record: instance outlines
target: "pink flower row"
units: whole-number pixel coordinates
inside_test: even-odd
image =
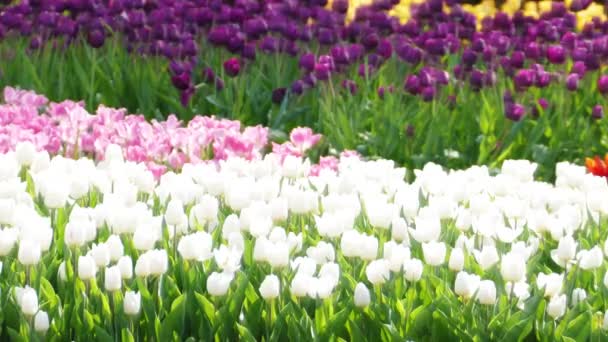
[[[23,141],[30,141],[40,150],[45,150],[52,154],[62,154],[66,156],[77,157],[84,154],[97,160],[103,159],[108,144],[116,144],[122,147],[126,160],[145,163],[157,178],[169,168],[177,171],[185,163],[196,163],[207,160],[221,160],[233,157],[240,157],[251,160],[262,157],[264,150],[268,145],[268,129],[259,125],[242,129],[240,122],[236,121],[204,116],[198,116],[185,125],[171,114],[166,121],[146,121],[143,115],[127,114],[125,109],[117,109],[100,106],[94,115],[87,112],[84,107],[84,103],[67,100],[59,103],[51,102],[45,97],[34,92],[7,87],[3,90],[4,103],[0,105],[0,153],[14,149],[17,143]],[[298,127],[291,132],[289,141],[281,144],[272,143],[272,152],[276,154],[283,160],[288,155],[303,156],[307,150],[315,146],[321,138],[321,134],[314,134],[310,128]],[[336,169],[338,160],[334,157],[322,157],[319,164],[312,167],[311,172],[316,174],[323,168]]]

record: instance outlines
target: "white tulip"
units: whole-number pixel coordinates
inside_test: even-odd
[[[105,268],[104,281],[104,287],[106,291],[110,292],[117,291],[121,289],[122,282],[121,271],[118,266],[114,266]]]
[[[136,315],[140,312],[141,304],[141,293],[138,292],[128,291],[125,293],[124,300],[124,311],[126,315],[132,316]]]
[[[135,269],[135,273],[137,277],[146,277],[150,275],[151,275],[151,262],[150,255],[145,253],[141,255],[140,255],[136,262]]]
[[[385,283],[390,277],[390,270],[388,261],[382,259],[372,261],[368,264],[365,271],[367,278],[372,284],[377,285]]]
[[[294,296],[299,297],[303,297],[307,295],[309,291],[311,284],[311,276],[302,272],[297,272],[291,282],[290,291]]]
[[[495,283],[491,280],[484,280],[479,283],[479,287],[477,295],[477,298],[480,304],[487,305],[491,305],[495,304],[496,300],[496,290]]]
[[[464,271],[461,271],[456,275],[454,291],[457,295],[461,296],[466,299],[471,299],[478,290],[481,281],[479,276],[474,274],[470,274]]]
[[[28,141],[22,141],[17,143],[15,147],[15,155],[16,159],[21,166],[30,166],[33,162],[36,155],[36,148],[34,144]]]
[[[554,261],[560,266],[565,267],[567,263],[574,259],[576,255],[577,244],[574,239],[571,235],[567,235],[560,238],[557,249],[551,251],[551,256]]]
[[[188,235],[182,236],[178,244],[178,251],[184,260],[189,260],[204,261],[209,259],[213,256],[212,253],[212,237],[208,233],[201,231]]]
[[[423,243],[422,246],[424,258],[426,263],[432,266],[438,266],[444,263],[446,254],[446,247],[445,243],[441,242],[432,241],[427,243]]]
[[[409,241],[408,226],[406,222],[403,218],[399,217],[394,219],[391,224],[391,235],[392,239],[398,242],[404,242],[409,247]]]
[[[71,248],[75,247],[79,247],[83,246],[86,241],[86,235],[82,225],[80,223],[73,220],[71,220],[66,224],[64,236],[64,240],[67,246]]]
[[[603,264],[603,255],[601,250],[597,245],[590,250],[586,250],[580,251],[578,257],[579,261],[579,265],[582,269],[587,270],[591,270],[595,269],[599,267]]]
[[[404,268],[404,276],[406,280],[412,282],[416,282],[420,280],[423,272],[423,266],[422,262],[418,259],[413,258],[404,262],[403,270]]]
[[[350,230],[343,233],[340,242],[340,249],[342,253],[345,257],[355,257],[359,256],[362,248],[363,241],[362,234],[361,234],[355,230]]]
[[[182,201],[178,199],[174,198],[169,201],[165,213],[165,220],[168,226],[174,226],[181,225],[186,219],[184,211],[184,205]]]
[[[279,242],[275,243],[269,243],[269,246],[271,246],[270,250],[266,251],[266,259],[269,264],[274,268],[280,268],[285,267],[289,265],[289,245],[285,242]]]
[[[135,248],[139,251],[149,251],[153,249],[155,244],[158,240],[158,236],[152,231],[146,227],[140,227],[135,230],[133,237],[133,243]],[[176,236],[172,238],[177,238]]]
[[[230,236],[231,233],[236,232],[240,233],[241,229],[241,225],[239,217],[235,214],[229,214],[224,221],[222,228],[222,236],[225,240],[226,239]]]
[[[92,256],[96,263],[97,267],[103,267],[107,266],[110,262],[110,252],[108,247],[105,243],[102,243],[98,244],[94,244],[88,254]]]
[[[34,289],[28,286],[24,288],[18,288],[20,287],[15,288],[15,294],[17,299],[17,303],[18,303],[22,311],[25,315],[30,317],[34,315],[38,312],[39,308],[39,304],[37,295]]]
[[[290,252],[298,252],[302,249],[303,241],[303,237],[302,233],[298,233],[297,236],[294,232],[289,232],[287,236],[287,241],[289,248]]]
[[[579,303],[583,301],[587,298],[587,295],[585,290],[581,288],[575,288],[572,293],[572,305],[575,306]]]
[[[9,254],[12,250],[16,243],[17,239],[17,230],[8,228],[6,229],[0,230],[0,256],[5,256]]]
[[[371,301],[370,295],[370,291],[369,290],[363,283],[359,282],[357,284],[355,288],[354,295],[354,302],[357,307],[365,307],[369,305]]]
[[[291,262],[291,268],[299,274],[304,274],[309,276],[313,276],[316,271],[317,265],[314,259],[307,257],[298,257]]]
[[[477,262],[483,270],[487,270],[498,262],[499,258],[498,253],[495,246],[491,245],[485,245],[481,251],[475,250],[474,249],[473,254]]]
[[[118,235],[111,235],[106,241],[105,243],[108,247],[110,255],[110,260],[114,262],[118,261],[124,254],[124,247],[120,238]]]
[[[37,241],[27,240],[21,240],[19,246],[18,255],[18,259],[20,263],[27,266],[36,265],[40,261],[41,255],[41,250],[40,245]]]
[[[220,248],[213,250],[214,258],[215,262],[222,271],[226,273],[233,273],[240,269],[240,263],[242,256],[242,250],[238,250],[234,248],[230,248],[224,245],[221,245]]]
[[[368,261],[373,260],[377,258],[378,250],[378,240],[375,236],[361,235],[361,244],[360,257],[364,260]]]
[[[62,261],[58,269],[58,278],[62,281],[66,281],[67,279],[66,270],[66,266],[65,261]]]
[[[403,268],[403,264],[406,260],[410,259],[411,255],[410,249],[401,244],[397,244],[392,240],[384,244],[383,249],[383,258],[389,262],[389,267],[392,272],[400,272]]]
[[[410,229],[410,233],[413,238],[417,241],[422,243],[427,242],[434,241],[438,240],[441,232],[441,223],[438,215],[429,213],[426,217],[422,216],[415,217],[415,229]]]
[[[168,269],[168,258],[167,251],[163,249],[154,249],[156,250],[149,251],[150,255],[150,275],[161,275],[165,273]]]
[[[131,257],[127,255],[123,256],[118,259],[117,265],[120,271],[121,277],[123,279],[131,279],[133,276],[133,265]]]
[[[526,274],[526,262],[524,258],[520,253],[516,252],[509,252],[502,257],[501,264],[501,274],[503,278],[506,282],[512,282],[516,283],[524,279]]]
[[[464,260],[465,262],[464,254],[463,250],[460,248],[454,248],[451,252],[448,265],[449,269],[453,271],[458,272],[462,271],[464,267]]]
[[[44,334],[48,331],[50,325],[49,322],[49,318],[47,312],[43,311],[38,311],[35,316],[34,321],[34,330],[39,333]]]
[[[265,277],[259,288],[260,294],[264,299],[269,300],[275,299],[279,296],[280,288],[280,283],[278,278],[275,274],[270,274]]]
[[[566,295],[557,295],[552,297],[549,302],[547,306],[547,314],[553,318],[553,319],[557,319],[564,315],[566,311],[566,304],[567,300]]]
[[[227,293],[231,283],[234,277],[234,273],[223,273],[213,272],[207,279],[207,291],[213,296],[223,296]]]
[[[559,274],[553,273],[549,274],[539,273],[537,277],[537,285],[539,289],[545,289],[545,297],[552,297],[557,295],[561,292],[563,284],[564,276],[563,274]]]
[[[85,281],[92,279],[96,276],[97,266],[93,257],[89,255],[79,256],[78,261],[78,274],[79,278]]]

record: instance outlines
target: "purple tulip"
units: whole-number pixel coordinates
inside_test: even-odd
[[[435,88],[432,86],[427,86],[422,89],[421,94],[423,101],[428,102],[434,101],[433,100],[434,98],[436,93]]]
[[[385,59],[389,59],[392,55],[393,51],[392,46],[390,41],[386,39],[382,39],[379,43],[377,49],[378,54],[384,58]]]
[[[571,11],[576,12],[581,11],[587,8],[592,2],[592,0],[573,0],[571,4],[570,9]]]
[[[478,91],[479,90],[483,87],[484,83],[484,73],[478,69],[474,69],[471,73],[469,80],[469,83],[474,91]]]
[[[316,63],[314,67],[314,76],[319,80],[323,80],[321,81],[327,80],[329,79],[331,72],[329,65],[324,63]]]
[[[463,51],[463,52],[461,60],[464,65],[471,66],[475,64],[477,60],[477,55],[474,51],[470,49],[467,49]]]
[[[408,75],[406,79],[404,86],[404,89],[409,93],[413,95],[417,95],[420,91],[421,85],[420,79],[415,75]]]
[[[189,88],[191,84],[191,80],[190,75],[189,73],[184,72],[182,73],[177,75],[173,75],[171,78],[172,84],[179,90],[185,90]]]
[[[535,79],[535,85],[540,88],[543,88],[549,85],[551,81],[551,74],[543,70],[544,71],[541,71],[537,72]]]
[[[350,94],[354,95],[357,91],[357,86],[355,82],[351,80],[343,80],[341,84],[343,88],[344,88],[348,90]]]
[[[242,51],[241,52],[241,56],[246,59],[253,60],[257,59],[256,58],[256,47],[255,43],[246,43],[243,47]]]
[[[569,74],[566,79],[566,88],[570,91],[575,91],[578,89],[579,79],[579,75],[575,73],[571,73],[573,74]]]
[[[592,110],[592,118],[598,120],[603,118],[604,114],[604,110],[602,106],[598,104],[599,105],[595,105]]]
[[[597,82],[597,87],[600,93],[604,94],[608,93],[608,75],[604,75],[600,76]]]
[[[280,104],[282,103],[284,98],[285,98],[286,92],[286,88],[278,88],[272,91],[272,102],[276,104]]]
[[[205,67],[202,72],[202,76],[203,82],[210,83],[214,82],[216,78],[216,76],[212,68],[208,67]]]
[[[552,45],[547,48],[546,55],[548,60],[553,64],[563,64],[565,61],[565,50],[560,46],[556,45]]]
[[[571,73],[575,73],[582,77],[585,75],[586,71],[586,67],[584,62],[580,61],[575,61],[571,69]]]
[[[270,36],[265,36],[260,45],[260,49],[265,52],[268,53],[274,53],[278,51],[279,47],[278,41],[274,38]]]
[[[521,120],[525,114],[525,109],[523,105],[516,103],[511,103],[506,105],[505,111],[505,115],[508,119],[516,122]]]
[[[525,58],[525,54],[521,51],[514,51],[511,56],[510,61],[511,66],[514,68],[519,69],[523,67],[524,66]]]
[[[315,59],[315,55],[311,53],[304,53],[300,58],[299,62],[299,66],[300,68],[310,72],[314,70],[316,62]]]
[[[415,134],[415,128],[412,124],[408,124],[406,127],[405,132],[406,136],[410,138],[414,136]]]
[[[334,0],[332,3],[332,8],[335,12],[343,14],[345,14],[348,10],[349,3],[348,0]]]
[[[516,89],[520,90],[524,90],[533,85],[535,80],[535,75],[533,71],[528,69],[520,69],[516,74],[514,78],[514,82]]]
[[[228,76],[232,77],[236,77],[239,73],[241,69],[240,61],[237,57],[233,57],[226,60],[223,64],[224,71]]]
[[[297,95],[301,95],[303,92],[305,88],[305,85],[303,81],[301,80],[296,80],[291,86],[291,92]]]

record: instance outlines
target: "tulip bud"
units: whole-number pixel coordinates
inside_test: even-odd
[[[579,303],[583,301],[587,298],[587,295],[585,290],[581,288],[575,288],[572,293],[572,305],[575,306]]]
[[[110,260],[114,262],[118,261],[123,255],[124,253],[124,247],[120,238],[118,235],[112,235],[106,240],[105,244],[107,245],[109,252],[110,256]]]
[[[390,266],[388,261],[383,259],[377,259],[379,260],[374,260],[369,263],[366,268],[365,271],[367,278],[373,285],[377,285],[385,283],[390,277],[390,270],[389,266]]]
[[[292,280],[290,290],[292,294],[297,297],[303,297],[307,295],[309,291],[311,280],[312,277],[304,272],[298,271]]]
[[[127,255],[128,256],[124,256],[120,257],[117,263],[117,267],[119,268],[122,280],[123,279],[131,279],[133,275],[133,266],[131,257]]]
[[[78,274],[79,278],[85,281],[92,279],[96,276],[97,268],[94,258],[88,255],[78,257]]]
[[[418,259],[413,258],[404,262],[404,276],[406,280],[412,282],[416,282],[420,280],[422,275],[423,270],[423,266],[422,262]]]
[[[280,283],[278,278],[275,274],[270,274],[265,277],[259,288],[260,294],[264,299],[269,300],[275,299],[279,296],[280,288]]]
[[[550,300],[548,305],[547,306],[547,314],[553,318],[553,319],[557,319],[564,315],[566,310],[566,302],[567,300],[566,295],[561,295],[557,296],[553,296]]]
[[[58,277],[61,281],[65,281],[67,280],[66,269],[65,261],[62,261],[58,269]]]
[[[557,295],[561,292],[563,284],[564,274],[559,274],[553,273],[549,274],[539,273],[537,277],[537,285],[539,289],[545,289],[545,297],[553,297]]]
[[[167,271],[168,267],[168,258],[167,251],[163,249],[158,250],[153,250],[147,253],[151,253],[150,255],[150,275],[162,275]]]
[[[146,277],[150,275],[151,273],[151,266],[150,255],[145,253],[145,254],[140,255],[136,262],[135,269],[135,273],[137,277]]]
[[[480,282],[480,278],[479,276],[462,271],[460,271],[457,275],[455,280],[455,284],[454,291],[457,295],[461,296],[466,299],[471,298],[477,291],[479,287]]]
[[[71,248],[83,246],[86,241],[86,237],[85,232],[82,225],[78,222],[74,220],[70,220],[65,227],[64,240],[67,246]]]
[[[28,286],[24,288],[16,288],[15,292],[17,299],[17,301],[23,313],[27,316],[32,316],[38,312],[39,308],[38,298],[36,293],[34,289]]]
[[[105,273],[104,286],[106,291],[111,292],[120,290],[122,285],[121,272],[120,268],[117,266],[114,266],[106,268]]]
[[[184,211],[184,206],[182,201],[178,199],[171,199],[167,206],[165,214],[165,218],[167,225],[172,226],[180,225],[186,219]]]
[[[40,245],[37,241],[27,240],[22,240],[19,245],[18,255],[18,259],[21,264],[28,266],[32,265],[36,265],[39,261],[41,257],[41,250]]]
[[[464,253],[462,249],[460,248],[456,248],[452,249],[449,261],[449,269],[456,272],[462,271],[464,267]]]
[[[224,296],[228,291],[230,284],[234,277],[234,273],[223,273],[213,272],[207,279],[207,291],[213,296]]]
[[[30,166],[35,158],[36,152],[36,148],[32,142],[26,141],[22,141],[16,144],[15,150],[15,154],[16,158],[20,165],[25,166]]]
[[[370,296],[370,292],[369,290],[363,283],[359,282],[357,284],[355,288],[354,295],[354,302],[357,307],[361,307],[361,308],[365,307],[369,305],[371,300]]]
[[[424,258],[426,263],[432,266],[438,266],[444,263],[446,252],[446,248],[445,243],[441,242],[432,241],[427,243],[423,243],[422,246]]]
[[[138,314],[140,310],[141,304],[141,294],[138,292],[128,291],[125,293],[124,300],[124,311],[126,315],[133,316]]]
[[[39,333],[44,334],[48,331],[49,327],[49,318],[47,312],[43,311],[37,311],[39,312],[35,315],[34,322],[34,330]]]
[[[97,267],[106,267],[110,262],[110,254],[108,246],[104,242],[99,244],[93,244],[92,248],[88,254],[93,258]]]
[[[484,271],[491,267],[499,261],[498,253],[495,246],[489,246],[487,245],[482,248],[482,251],[474,250],[473,253],[477,262]]]
[[[501,263],[501,274],[504,281],[517,283],[518,282],[525,278],[526,270],[526,263],[524,257],[519,253],[515,252],[511,252],[503,256]]]
[[[496,300],[496,290],[495,283],[491,280],[484,280],[479,283],[479,288],[477,298],[481,304],[487,305],[491,305],[495,304]]]
[[[551,251],[551,257],[559,266],[566,267],[567,263],[575,258],[576,254],[577,244],[574,239],[571,235],[567,235],[560,238],[557,249]]]

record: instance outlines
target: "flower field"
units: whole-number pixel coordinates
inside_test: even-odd
[[[212,341],[608,341],[608,125],[604,113],[608,100],[608,11],[603,3],[586,0],[552,1],[358,0],[110,0],[9,0],[0,2],[0,335],[1,341]]]

